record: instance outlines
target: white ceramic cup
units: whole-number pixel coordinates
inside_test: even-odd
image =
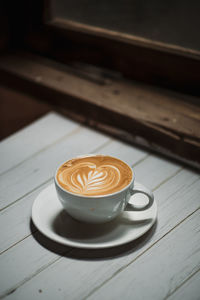
[[[135,181],[134,173],[131,167],[129,167],[132,171],[132,179],[130,183],[123,189],[111,194],[102,195],[98,196],[87,196],[73,193],[66,190],[59,184],[56,177],[58,169],[60,168],[62,164],[57,168],[54,179],[55,185],[58,197],[60,201],[67,213],[77,220],[85,222],[94,223],[104,223],[112,220],[121,214],[125,210],[130,199],[133,195],[137,193],[141,193],[147,196],[149,201],[146,205],[141,205],[137,206],[131,205],[133,210],[146,210],[150,208],[153,204],[154,200],[154,196],[152,192],[147,188],[141,184]],[[80,157],[96,156],[94,155],[85,155]]]

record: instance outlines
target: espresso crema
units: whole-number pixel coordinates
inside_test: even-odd
[[[125,187],[131,182],[132,178],[132,171],[130,167],[122,161],[116,158],[111,157],[109,156],[98,155],[94,156],[89,156],[77,158],[70,160],[65,163],[58,169],[56,177],[59,184],[66,190],[72,193],[89,196],[93,196],[104,195],[114,193],[121,190]]]

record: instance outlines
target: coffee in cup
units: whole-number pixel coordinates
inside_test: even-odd
[[[57,172],[56,178],[60,186],[62,186],[65,190],[75,194],[86,196],[97,196],[111,194],[119,191],[126,187],[131,181],[133,176],[131,168],[127,164],[120,160],[111,156],[95,155],[96,156],[91,156],[75,158],[68,161],[61,165]]]
[[[147,210],[153,205],[154,201],[153,193],[147,188],[141,184],[136,182],[133,170],[123,161],[117,158],[105,155],[94,155],[90,154],[74,158],[67,161],[60,165],[57,170],[54,177],[57,194],[62,205],[69,215],[80,221],[94,223],[102,223],[110,221],[120,215],[126,209],[128,202],[130,205],[132,210]],[[148,198],[148,204],[139,206],[139,208],[129,203],[130,197],[137,193],[145,194]]]

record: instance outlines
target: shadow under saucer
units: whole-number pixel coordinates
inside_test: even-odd
[[[134,220],[127,218],[122,215],[112,221],[106,223],[100,224],[96,224],[86,223],[80,222],[71,217],[65,210],[61,210],[55,217],[52,223],[52,230],[57,234],[65,238],[73,240],[82,242],[87,241],[87,244],[91,239],[91,242],[100,242],[101,240],[105,242],[107,240],[106,237],[110,237],[112,234],[112,238],[117,238],[121,233],[123,236],[123,231],[128,229],[126,225],[130,226],[139,227],[143,224],[147,224],[152,222],[151,218],[143,220]]]
[[[145,246],[155,233],[157,225],[157,220],[154,224],[146,233],[137,239],[122,245],[110,247],[105,249],[103,248],[98,249],[76,248],[64,245],[53,240],[49,238],[44,235],[39,231],[37,229],[31,219],[30,225],[31,231],[34,238],[40,245],[52,252],[58,255],[69,258],[74,258],[80,260],[95,260],[110,259],[116,257],[120,257],[132,253]],[[91,224],[87,224],[85,225],[91,226]],[[80,225],[81,227],[81,222]]]
[[[144,235],[146,236],[143,241],[148,238],[148,231],[150,237],[154,231],[149,229],[155,228],[154,224],[156,223],[157,215],[157,206],[155,201],[153,206],[144,211],[125,211],[117,218],[109,222],[101,224],[93,224],[80,222],[72,218],[63,208],[57,197],[54,186],[50,185],[39,194],[33,203],[32,212],[32,218],[34,225],[32,223],[31,227],[36,226],[43,235],[43,237],[49,238],[53,243],[59,243],[62,249],[58,251],[62,255],[64,254],[63,247],[70,249],[75,248],[79,248],[75,252],[79,252],[84,249],[91,250],[95,250],[106,249],[106,253],[111,248],[124,246],[128,244],[133,244],[134,241]],[[36,239],[40,239],[42,244],[45,239],[40,236],[39,232],[33,233],[33,234]],[[55,253],[56,251],[54,245],[51,247]],[[45,242],[47,244],[53,244]],[[123,247],[124,250],[127,247]]]
[[[134,219],[134,212],[126,212],[122,214],[117,218],[109,222],[101,224],[95,224],[80,222],[71,217],[65,210],[60,210],[54,217],[51,221],[51,229],[54,234],[58,237],[57,242],[60,238],[61,243],[65,243],[70,246],[81,248],[95,249],[102,248],[107,248],[122,245],[136,239],[149,230],[154,222],[152,218],[141,219],[139,218]],[[136,215],[138,216],[138,212]]]

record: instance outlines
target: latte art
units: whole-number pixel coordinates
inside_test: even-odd
[[[120,178],[120,172],[118,168],[114,166],[110,165],[103,165],[98,167],[93,163],[88,162],[84,162],[71,168],[63,170],[60,174],[59,179],[63,184],[70,183],[70,187],[71,191],[75,193],[88,194],[93,191],[102,190],[106,191],[112,187],[113,188],[119,184]]]
[[[130,168],[126,164],[119,160],[108,156],[102,156],[98,155],[96,156],[92,156],[74,159],[67,162],[60,167],[57,174],[57,179],[60,185],[67,190],[73,193],[78,194],[91,196],[94,195],[103,195],[113,193],[120,190],[127,185],[131,181],[132,177],[132,172]]]

